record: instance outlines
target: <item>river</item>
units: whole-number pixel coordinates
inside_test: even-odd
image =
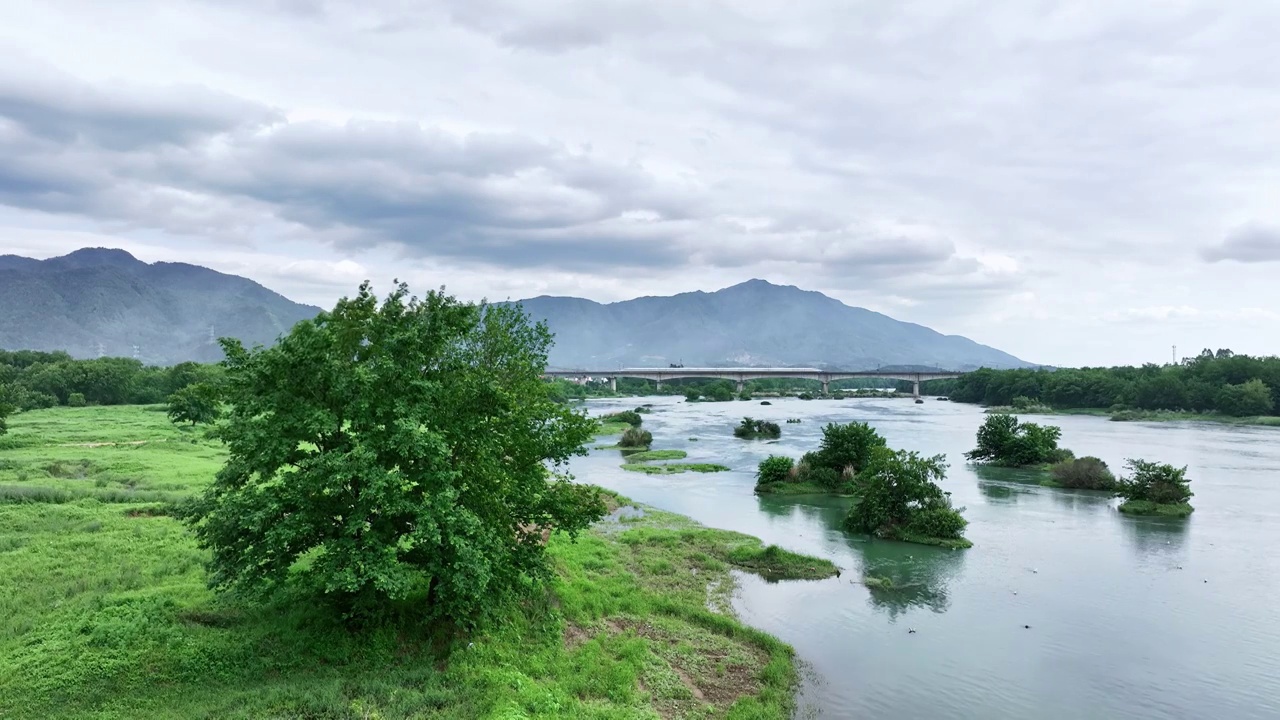
[[[741,531],[793,550],[829,558],[843,569],[842,577],[823,581],[770,583],[741,573],[735,607],[743,620],[792,644],[805,667],[798,717],[834,718],[1170,718],[1280,719],[1280,429],[1225,426],[1208,423],[1118,423],[1090,416],[1025,416],[1027,420],[1061,426],[1063,447],[1102,458],[1117,472],[1129,456],[1188,466],[1196,511],[1187,521],[1123,517],[1105,494],[1044,488],[1024,473],[968,466],[963,459],[984,416],[979,407],[934,400],[872,399],[707,403],[660,398],[589,401],[592,414],[654,403],[644,421],[657,449],[684,449],[692,461],[720,462],[732,472],[652,476],[622,471],[618,451],[596,450],[571,466],[577,478],[611,488],[637,501],[692,517],[707,526]],[[946,455],[951,465],[944,486],[968,519],[972,550],[954,551],[848,535],[839,528],[848,502],[834,497],[774,498],[753,495],[755,466],[770,453],[797,456],[818,446],[823,423],[856,421],[871,422],[894,448]],[[784,436],[778,442],[738,441],[730,432],[744,414],[779,422]],[[874,591],[858,582],[867,572],[890,577],[905,589]]]

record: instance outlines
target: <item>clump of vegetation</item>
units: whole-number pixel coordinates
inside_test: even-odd
[[[743,401],[750,401],[753,399],[751,393],[745,390],[738,394],[738,400]]]
[[[628,410],[607,414],[600,417],[601,421],[607,423],[624,423],[633,427],[640,427],[643,423],[643,419],[639,410]]]
[[[794,465],[793,459],[786,456],[772,455],[759,463],[756,476],[757,481],[756,486],[757,493],[770,486],[791,482]]]
[[[652,411],[652,404],[647,404],[645,405],[639,406],[634,409],[634,412],[638,414],[650,414]]]
[[[773,404],[769,400],[765,400],[760,402],[761,407],[762,406],[769,406]]]
[[[1121,512],[1138,515],[1156,515],[1184,517],[1192,513],[1194,509],[1188,502],[1193,495],[1186,477],[1186,467],[1176,468],[1171,465],[1136,459],[1126,460],[1126,466],[1131,472],[1132,476],[1119,478],[1115,492],[1117,496],[1124,498],[1124,502],[1118,507]]]
[[[193,426],[197,424],[210,424],[216,421],[220,414],[220,397],[218,389],[209,383],[197,383],[187,386],[171,394],[167,401],[167,414],[173,423],[189,423]]]
[[[210,586],[259,594],[297,584],[361,622],[384,615],[396,602],[412,602],[425,619],[468,625],[490,609],[528,593],[532,580],[550,578],[552,568],[543,551],[544,531],[578,533],[606,514],[600,493],[554,472],[591,438],[595,422],[551,400],[541,379],[552,336],[543,324],[530,324],[519,307],[467,305],[436,291],[414,299],[402,283],[380,304],[366,282],[355,297],[341,299],[333,310],[299,323],[273,347],[247,349],[236,339],[223,339],[226,373],[224,390],[230,409],[219,431],[230,456],[212,484],[179,513],[209,555]]]
[[[782,456],[772,456],[762,463],[757,474],[756,492],[775,494],[820,494],[825,493],[852,494],[855,490],[855,480],[858,474],[870,460],[876,449],[885,447],[885,440],[867,423],[854,422],[846,424],[828,424],[823,429],[823,437],[819,450],[806,453],[796,462]]]
[[[623,470],[648,474],[657,474],[662,475],[683,473],[688,471],[706,473],[728,471],[729,467],[720,464],[710,463],[661,463],[657,464],[639,463],[626,463],[621,466]]]
[[[802,420],[800,419],[787,419],[785,422],[788,424],[798,424],[802,422]]]
[[[618,441],[617,446],[621,448],[643,448],[647,449],[652,443],[652,435],[649,431],[634,427],[629,427],[621,436]]]
[[[1116,489],[1116,480],[1105,462],[1095,457],[1087,456],[1057,463],[1050,468],[1051,478],[1041,483],[1048,486],[1073,489],[1104,490],[1108,491]]]
[[[797,397],[801,400],[813,400],[815,396],[811,393],[807,392],[801,392]]]
[[[743,439],[778,439],[781,435],[781,429],[777,423],[745,417],[733,432],[734,436]]]
[[[1055,426],[1043,426],[1033,423],[1020,423],[1016,416],[1002,413],[987,416],[977,434],[977,448],[964,454],[971,461],[1006,467],[1023,467],[1060,462],[1071,457],[1070,451],[1057,448],[1062,430]]]
[[[967,523],[960,511],[951,507],[949,495],[936,484],[945,477],[945,456],[924,457],[915,452],[901,451],[878,448],[856,480],[856,500],[844,523],[850,531],[872,534],[877,537],[956,548],[968,548],[972,544],[962,536]]]
[[[671,449],[655,450],[641,451],[627,454],[628,461],[634,463],[663,460],[672,460],[683,459],[687,457],[687,451]]]

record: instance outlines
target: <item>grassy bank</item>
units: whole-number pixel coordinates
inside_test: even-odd
[[[206,483],[223,459],[222,448],[198,431],[174,428],[161,413],[134,407],[47,410],[15,415],[0,460],[0,630],[0,718],[397,718],[401,717],[496,718],[788,717],[796,675],[792,654],[786,645],[733,619],[728,607],[734,567],[775,579],[827,577],[837,571],[829,562],[792,554],[740,534],[703,528],[682,517],[651,510],[620,510],[573,543],[555,536],[548,547],[557,571],[550,586],[520,606],[507,608],[481,630],[466,637],[416,625],[409,611],[399,620],[353,632],[305,598],[280,598],[263,605],[214,596],[206,587],[202,553],[182,525],[165,514],[166,503],[186,496]]]
[[[796,495],[833,495],[843,497],[851,496],[845,493],[812,483],[804,482],[778,482],[757,485],[755,490],[756,494],[789,496]]]
[[[1134,515],[1171,517],[1188,517],[1194,510],[1189,503],[1163,504],[1142,500],[1127,500],[1119,505],[1118,510],[1123,513]]]

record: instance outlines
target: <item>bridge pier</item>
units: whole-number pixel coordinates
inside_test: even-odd
[[[920,382],[918,379],[913,381],[913,396],[916,400],[920,398]]]
[[[745,388],[745,382],[740,379],[736,383],[736,391],[739,396],[744,392]]]
[[[821,391],[824,396],[829,394],[829,385],[831,383],[827,380],[823,380],[821,383]]]
[[[617,378],[612,376],[609,380],[611,392],[617,393]]]

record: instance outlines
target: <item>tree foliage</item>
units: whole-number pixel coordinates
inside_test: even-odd
[[[977,447],[965,455],[971,461],[1010,467],[1020,467],[1062,461],[1069,455],[1068,451],[1060,450],[1057,445],[1061,432],[1057,426],[1043,426],[1032,423],[1021,423],[1016,416],[1002,413],[988,415],[977,433]]]
[[[167,414],[173,423],[189,423],[194,426],[199,423],[208,424],[215,422],[220,415],[220,398],[218,388],[209,383],[199,382],[187,386],[171,394],[167,400]]]
[[[822,429],[823,435],[818,453],[818,462],[823,466],[830,468],[838,473],[844,473],[847,469],[854,473],[860,472],[867,464],[877,449],[886,447],[886,441],[877,431],[865,422],[851,422],[846,424],[828,424]]]
[[[959,512],[951,507],[949,496],[936,483],[944,478],[947,466],[944,455],[926,457],[911,451],[896,451],[882,447],[875,450],[867,465],[857,477],[857,500],[846,519],[846,526],[850,531],[867,533],[886,538],[901,538],[912,535],[929,538],[960,539],[967,524]]]
[[[649,431],[641,429],[637,427],[629,427],[621,436],[617,444],[619,447],[628,448],[648,448],[652,443],[652,435]]]
[[[11,387],[6,385],[0,384],[0,437],[8,432],[7,423],[7,419],[16,409],[10,398],[13,391]]]
[[[146,366],[136,359],[108,357],[81,360],[73,359],[65,352],[13,351],[0,351],[0,384],[10,385],[10,401],[17,409],[30,410],[83,402],[90,405],[146,404],[162,402],[168,396],[189,385],[201,382],[216,383],[223,370],[219,366],[187,362],[166,368]]]
[[[791,478],[794,462],[791,457],[772,455],[759,463],[757,473],[757,488],[778,483],[788,482]]]
[[[1161,505],[1174,505],[1188,502],[1193,495],[1186,477],[1186,467],[1178,468],[1168,464],[1152,462],[1140,459],[1128,459],[1125,466],[1131,471],[1131,476],[1119,478],[1116,495],[1130,501],[1143,501]]]
[[[548,574],[540,530],[549,529],[575,534],[605,514],[596,490],[573,484],[557,469],[591,439],[595,422],[551,400],[541,378],[551,337],[544,324],[530,325],[518,307],[468,305],[436,291],[416,300],[402,284],[380,304],[366,282],[354,298],[340,300],[334,310],[298,324],[275,347],[249,350],[234,340],[225,340],[225,397],[231,407],[219,430],[230,457],[210,488],[180,511],[202,546],[211,552],[211,586],[253,592],[269,591],[296,576],[351,613],[377,612],[390,601],[412,599],[427,618],[467,622]]]
[[[781,437],[781,429],[778,423],[745,417],[733,431],[734,436],[743,439],[756,439],[760,438],[775,439]]]
[[[1140,367],[1089,368],[1045,370],[1023,369],[998,370],[982,369],[953,380],[930,381],[923,386],[926,393],[948,395],[952,401],[979,403],[992,406],[1011,406],[1019,395],[1033,402],[1061,409],[1084,408],[1130,408],[1144,410],[1180,410],[1245,416],[1274,414],[1280,406],[1280,357],[1257,357],[1235,354],[1228,350],[1205,350],[1174,365],[1147,364]]]
[[[634,427],[639,427],[643,422],[643,418],[640,413],[634,410],[628,410],[611,413],[601,416],[600,421],[607,422],[625,423]]]

